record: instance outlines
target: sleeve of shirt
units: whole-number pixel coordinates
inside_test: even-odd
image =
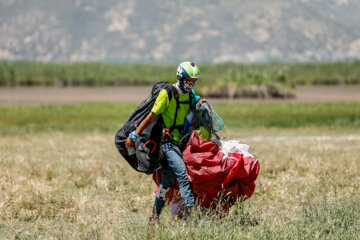
[[[167,91],[164,89],[162,89],[159,94],[151,111],[155,114],[158,115],[164,112],[169,103],[169,99]]]

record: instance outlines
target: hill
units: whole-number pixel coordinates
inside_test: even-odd
[[[156,0],[146,1],[134,0],[130,1],[70,0],[59,1],[51,0],[0,0],[0,59],[7,60],[74,61],[137,62],[175,63],[184,59],[191,59],[197,62],[216,62],[232,61],[246,63],[276,61],[302,62],[307,61],[340,61],[360,58],[360,2],[356,0],[320,0],[316,1],[300,0],[276,0],[272,1],[250,0],[233,1],[205,0],[192,1],[186,0],[176,1],[164,1]]]

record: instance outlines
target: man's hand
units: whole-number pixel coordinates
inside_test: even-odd
[[[136,142],[128,137],[125,142],[125,145],[127,149],[128,149],[134,146],[135,143]]]
[[[199,110],[201,106],[203,103],[204,102],[206,102],[206,100],[202,98],[200,100],[196,105],[196,110]]]
[[[152,112],[150,112],[147,116],[141,123],[139,127],[134,131],[135,135],[137,135],[139,136],[145,128],[149,126],[151,122],[155,119],[157,115]],[[128,137],[125,142],[125,145],[127,149],[128,149],[134,146],[135,142],[134,140],[129,137]]]

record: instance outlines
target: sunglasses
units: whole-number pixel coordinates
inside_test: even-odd
[[[187,84],[193,84],[198,80],[195,78],[186,78],[185,81]]]

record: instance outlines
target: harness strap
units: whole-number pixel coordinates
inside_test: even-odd
[[[173,89],[176,93],[174,94],[176,102],[176,109],[174,119],[173,125],[168,129],[170,129],[170,133],[175,129],[180,129],[180,127],[184,128],[184,125],[176,125],[177,116],[178,112],[179,107],[180,109],[180,104],[188,104],[190,108],[190,111],[192,108],[194,96],[193,98],[193,91],[190,91],[189,96],[189,100],[185,101],[179,101],[179,96],[177,91],[175,87],[173,87]]]
[[[183,130],[184,126],[185,125],[176,125],[176,123],[178,112],[179,107],[180,109],[180,104],[188,104],[191,110],[194,104],[193,105],[194,97],[194,93],[192,89],[189,94],[189,100],[185,101],[179,101],[179,94],[174,86],[171,87],[171,92],[174,97],[176,101],[176,107],[173,125],[169,128],[164,128],[163,133],[163,137],[162,141],[169,141],[177,145],[181,143],[176,142],[172,137],[171,134],[175,129]],[[169,102],[171,99],[172,98],[169,98]]]

